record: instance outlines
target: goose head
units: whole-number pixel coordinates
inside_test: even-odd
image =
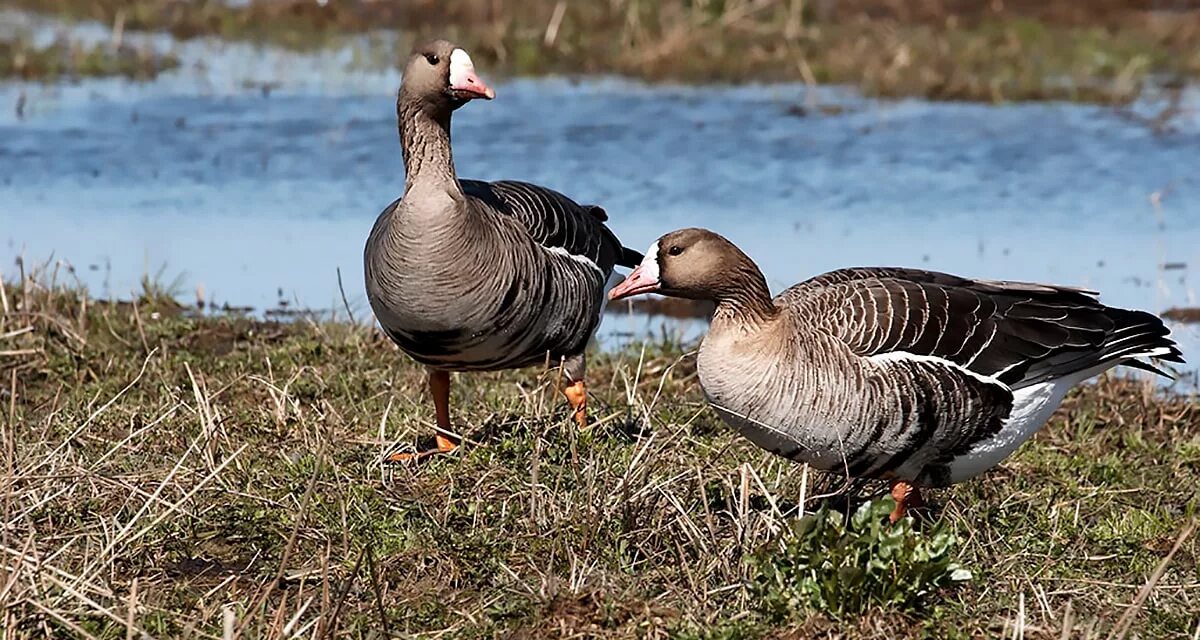
[[[476,73],[472,60],[467,52],[453,43],[442,39],[415,46],[404,69],[401,93],[418,99],[435,109],[457,109],[471,100],[479,98],[492,100],[496,93]]]
[[[721,301],[731,296],[735,296],[757,287],[763,277],[752,261],[729,240],[707,229],[685,228],[665,234],[649,247],[642,263],[631,272],[629,276],[609,293],[609,299],[616,300],[646,293],[653,293],[682,298]]]

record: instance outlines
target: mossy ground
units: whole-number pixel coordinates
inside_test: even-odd
[[[417,39],[445,35],[465,45],[484,69],[524,75],[548,73],[618,73],[647,79],[697,82],[786,80],[857,85],[871,95],[996,102],[1046,99],[1120,103],[1136,97],[1150,79],[1172,85],[1200,74],[1200,11],[1151,6],[1139,0],[962,2],[901,3],[884,0],[608,0],[604,2],[569,2],[553,0],[441,0],[433,2],[254,0],[244,4],[209,0],[1,0],[2,5],[73,18],[122,23],[128,29],[164,30],[184,39],[203,34],[307,49],[337,42],[346,35],[383,30],[401,31]],[[384,64],[397,64],[406,52],[387,50],[378,56]]]
[[[0,462],[5,466],[0,561],[0,623],[7,637],[193,637],[831,637],[872,638],[965,637],[1086,638],[1117,631],[1127,613],[1134,638],[1192,638],[1200,621],[1200,538],[1192,534],[1164,564],[1200,507],[1200,411],[1196,402],[1112,377],[1075,393],[1049,425],[997,471],[932,496],[936,507],[916,528],[956,533],[955,561],[975,575],[969,583],[933,591],[914,609],[867,608],[866,613],[834,619],[817,610],[770,616],[754,593],[757,557],[770,561],[774,536],[793,521],[798,502],[813,510],[823,492],[842,484],[765,453],[724,427],[700,399],[692,360],[679,345],[647,344],[593,357],[589,379],[595,424],[584,432],[573,426],[550,373],[535,370],[455,376],[454,419],[471,442],[458,453],[411,468],[380,465],[388,447],[430,434],[432,416],[421,371],[374,330],[342,322],[269,323],[246,318],[196,316],[159,294],[122,304],[91,300],[77,290],[50,287],[44,278],[5,284],[0,299]]]

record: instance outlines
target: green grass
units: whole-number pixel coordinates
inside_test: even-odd
[[[953,560],[960,540],[939,521],[924,531],[914,531],[912,518],[904,518],[893,524],[887,519],[896,504],[890,497],[861,504],[849,519],[825,506],[796,520],[785,529],[776,545],[767,546],[751,559],[755,570],[754,595],[773,622],[785,622],[817,611],[839,619],[856,618],[875,606],[919,613],[933,592],[970,579],[971,573]]]
[[[347,36],[390,30],[413,38],[448,37],[467,47],[483,71],[524,75],[614,73],[652,80],[695,82],[797,81],[856,85],[871,95],[996,102],[1020,100],[1067,100],[1122,104],[1163,81],[1169,85],[1200,75],[1200,12],[1154,13],[1138,0],[1106,0],[1084,4],[1067,0],[1040,2],[902,3],[879,0],[839,0],[835,2],[788,0],[607,0],[603,2],[559,2],[555,0],[447,0],[432,2],[262,0],[233,5],[216,0],[0,0],[3,6],[145,30],[166,31],[182,39],[206,35],[308,49],[346,42]],[[386,44],[360,56],[364,64],[400,65],[408,52]]]
[[[797,516],[831,504],[817,497],[842,484],[757,449],[725,427],[701,402],[692,358],[675,345],[647,344],[592,358],[589,378],[595,426],[575,429],[550,373],[535,370],[455,376],[452,394],[454,420],[471,442],[458,453],[412,468],[380,465],[384,452],[431,434],[432,416],[420,370],[373,330],[333,321],[280,324],[244,318],[200,316],[162,296],[158,286],[138,302],[109,303],[32,278],[4,284],[0,304],[0,463],[5,466],[0,545],[0,623],[9,637],[126,637],[128,624],[155,637],[220,638],[229,627],[246,637],[672,637],[687,638],[848,637],[852,638],[1105,637],[1131,611],[1131,638],[1192,638],[1198,623],[1200,541],[1190,535],[1154,578],[1200,507],[1200,413],[1195,402],[1114,378],[1079,391],[1033,442],[988,476],[933,494],[934,511],[910,528],[882,526],[887,499],[869,506],[848,527],[836,500],[807,539]],[[866,559],[880,570],[865,581],[849,567]],[[970,581],[948,581],[956,565],[972,573]],[[822,598],[803,595],[809,576]]]

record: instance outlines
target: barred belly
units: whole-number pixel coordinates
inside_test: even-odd
[[[536,365],[581,353],[598,324],[603,292],[600,280],[585,273],[555,273],[558,269],[550,269],[540,278],[519,278],[496,282],[492,296],[486,291],[475,291],[471,299],[476,306],[463,307],[461,297],[434,308],[417,309],[393,308],[377,313],[387,334],[404,351],[420,363],[434,368],[455,371],[479,371],[517,368]],[[564,287],[562,282],[581,278],[583,286]]]

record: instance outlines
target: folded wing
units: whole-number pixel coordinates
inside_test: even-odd
[[[1151,357],[1182,363],[1182,355],[1162,321],[1150,313],[1108,307],[1100,303],[1093,292],[1075,288],[1019,282],[972,280],[936,272],[896,268],[858,268],[831,272],[803,282],[780,295],[805,309],[811,319],[844,341],[857,355],[869,356],[898,352],[944,359],[975,373],[994,378],[1015,389],[1119,363],[1162,373],[1136,358]]]
[[[575,259],[585,261],[596,267],[607,277],[615,265],[634,267],[641,261],[641,255],[635,251],[625,248],[606,225],[607,214],[601,207],[594,205],[583,205],[554,190],[519,181],[488,182],[472,180],[460,180],[463,191],[476,207],[490,213],[509,217],[518,223],[531,238],[549,251],[563,253]]]

